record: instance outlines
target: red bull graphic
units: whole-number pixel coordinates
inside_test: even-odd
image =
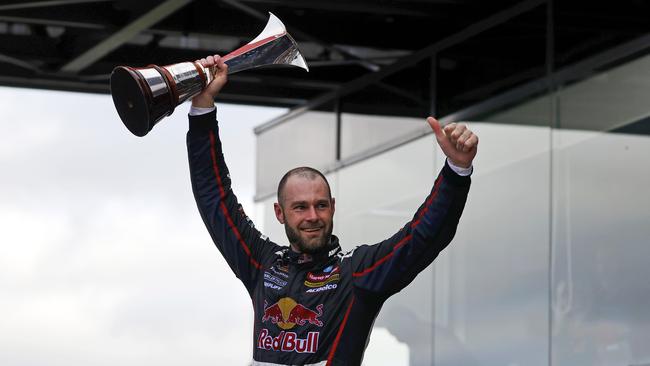
[[[268,307],[266,301],[263,315],[262,322],[270,321],[271,323],[275,324],[280,328],[285,330],[292,329],[295,325],[303,326],[307,324],[312,324],[322,328],[323,324],[322,321],[318,319],[323,313],[323,304],[318,305],[315,311],[295,302],[292,298],[286,297],[281,299],[277,302],[269,306]]]
[[[315,353],[318,348],[318,344],[319,332],[309,332],[306,338],[303,339],[299,338],[295,332],[289,332],[281,331],[278,336],[272,337],[267,329],[262,329],[258,338],[257,347],[260,349],[288,352],[309,353]]]

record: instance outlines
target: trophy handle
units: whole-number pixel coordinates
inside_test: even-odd
[[[184,62],[165,66],[150,65],[144,68],[134,68],[126,66],[118,66],[113,70],[110,80],[111,94],[120,118],[128,129],[136,136],[144,136],[164,117],[172,114],[176,106],[200,93],[213,79],[215,67],[205,68],[197,62]],[[254,40],[222,57],[228,66],[228,74],[259,67],[274,65],[287,65],[296,66],[308,71],[308,67],[294,39],[288,34],[284,25],[274,14],[269,13],[269,19],[263,31]]]

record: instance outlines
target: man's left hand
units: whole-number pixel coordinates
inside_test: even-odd
[[[477,153],[478,141],[478,137],[465,124],[451,123],[441,128],[439,121],[432,117],[428,117],[427,121],[435,133],[438,144],[451,163],[461,168],[469,168],[472,164],[472,162]]]

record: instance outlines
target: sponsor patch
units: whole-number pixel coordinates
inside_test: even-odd
[[[304,282],[305,286],[312,288],[321,287],[333,282],[338,282],[340,278],[340,274],[334,274],[330,276],[329,276],[323,280],[318,282],[314,282],[307,280]]]
[[[349,258],[351,258],[353,255],[356,249],[356,246],[355,248],[345,253],[341,252],[337,253],[337,256],[342,259]]]
[[[331,250],[330,251],[328,254],[329,257],[331,257],[338,254],[339,253],[341,249],[340,246],[337,246],[337,247]]]
[[[340,278],[339,270],[338,266],[329,269],[327,273],[315,274],[310,272],[307,274],[305,282],[304,281],[305,286],[313,288],[321,287],[333,282],[338,282]]]
[[[286,331],[281,331],[275,338],[269,334],[269,330],[264,328],[260,332],[257,343],[257,348],[261,349],[286,352],[309,353],[315,353],[318,348],[319,332],[309,332],[306,338],[302,339],[294,332]]]
[[[323,291],[332,290],[337,288],[337,284],[336,283],[334,284],[326,284],[325,286],[316,288],[311,288],[306,290],[305,292],[308,293],[315,293]]]
[[[267,281],[274,283],[279,286],[283,287],[287,285],[287,281],[279,278],[265,271],[264,274],[264,280]]]
[[[273,273],[282,277],[287,278],[289,277],[288,273],[288,266],[287,268],[283,267],[278,267],[277,270],[275,266],[274,266],[269,269],[273,272]]]
[[[275,290],[281,290],[283,287],[277,285],[269,282],[266,282],[265,280],[264,285],[267,289],[268,288]]]

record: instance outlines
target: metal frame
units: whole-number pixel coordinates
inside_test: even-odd
[[[350,94],[377,82],[386,77],[424,60],[441,51],[509,20],[547,2],[549,0],[526,0],[476,23],[457,33],[405,57],[374,73],[364,75],[343,85],[335,91],[325,93],[313,99],[306,104],[292,110],[286,114],[257,127],[254,131],[259,134],[306,112],[321,106],[333,100]]]
[[[421,12],[406,9],[402,7],[389,6],[375,1],[371,7],[352,3],[325,1],[316,1],[312,0],[308,1],[298,0],[294,2],[302,8],[321,9],[325,9],[344,12],[350,12],[367,13],[383,15],[404,15],[417,17],[424,16]],[[287,5],[287,0],[238,0],[243,3],[254,3],[272,5]]]
[[[66,21],[61,21],[49,19],[31,18],[25,17],[0,15],[0,22],[15,23],[22,23],[36,25],[55,26],[76,28],[87,29],[105,29],[107,28],[103,25],[91,23],[80,22]]]
[[[106,2],[114,0],[52,0],[48,1],[39,1],[25,2],[12,4],[0,5],[0,11],[11,10],[15,10],[31,8],[36,8],[58,6],[72,5],[89,3]]]
[[[66,73],[76,73],[89,66],[137,35],[144,30],[150,27],[192,1],[193,0],[167,0],[112,35],[102,42],[89,49],[63,66],[60,71]]]

